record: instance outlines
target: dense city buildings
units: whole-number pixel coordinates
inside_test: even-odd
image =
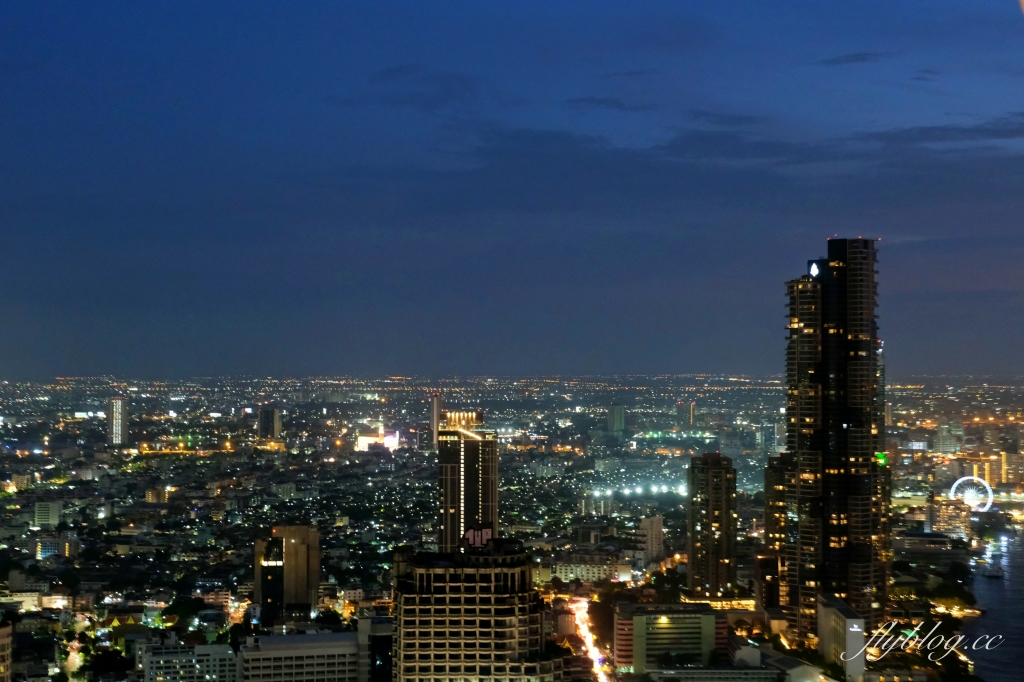
[[[691,596],[716,597],[733,594],[736,585],[736,566],[737,556],[736,539],[737,527],[736,496],[736,473],[731,459],[717,452],[704,454],[691,460],[689,475],[689,515],[688,584]]]
[[[776,464],[773,480],[786,477],[785,468],[794,468],[786,498],[787,518],[784,552],[787,601],[784,605],[795,639],[812,645],[817,636],[818,595],[839,595],[872,629],[884,623],[891,555],[889,543],[889,467],[885,453],[884,382],[876,318],[877,297],[875,241],[864,239],[831,239],[826,258],[809,261],[807,274],[787,284],[789,299],[789,336],[786,354],[786,387],[787,451]]]
[[[701,375],[669,377],[450,380],[207,380],[173,383],[77,379],[47,385],[0,384],[0,426],[5,504],[0,522],[0,555],[8,568],[0,606],[15,625],[12,656],[17,672],[75,669],[114,679],[125,664],[142,677],[140,651],[173,645],[159,666],[187,665],[203,646],[230,645],[234,656],[252,661],[258,637],[266,665],[320,665],[373,682],[389,679],[409,651],[394,649],[396,636],[417,644],[409,678],[420,679],[421,655],[445,656],[441,667],[482,665],[481,654],[517,654],[498,675],[551,679],[594,675],[591,656],[605,657],[609,679],[635,663],[619,637],[620,662],[615,656],[616,610],[620,605],[712,612],[716,640],[707,667],[692,668],[694,659],[652,653],[645,642],[683,645],[683,615],[657,614],[643,621],[645,675],[744,681],[793,670],[814,678],[825,669],[822,622],[816,623],[813,649],[802,646],[787,630],[786,546],[796,469],[776,466],[791,454],[775,435],[786,417],[783,379]],[[892,470],[892,574],[885,600],[887,615],[914,625],[952,610],[962,616],[979,586],[998,585],[1013,568],[1014,529],[1024,522],[1024,488],[1011,478],[1024,416],[1024,384],[927,378],[888,385],[893,422],[886,430],[885,465]],[[701,571],[702,558],[690,545],[706,528],[691,529],[691,505],[704,500],[700,473],[724,432],[735,449],[734,549],[721,551],[735,571],[732,594],[702,594],[688,582]],[[489,432],[496,506],[486,525],[502,549],[468,526],[442,554],[442,461],[472,463],[479,432]],[[525,619],[525,647],[509,648],[505,639],[472,637],[499,607],[496,597],[513,598]],[[118,448],[106,444],[106,408],[111,394],[129,397],[131,442]],[[431,583],[431,592],[399,595],[399,574],[464,574],[471,567],[477,594],[467,594],[469,584]],[[435,452],[429,436],[433,393],[445,396],[438,432],[452,432],[448,454]],[[288,543],[269,541],[288,527],[306,553],[306,568],[289,577]],[[259,406],[279,408],[282,425],[278,440],[259,437]],[[607,431],[608,404],[629,404],[629,426],[621,435]],[[515,570],[515,593],[495,594],[495,572]],[[695,425],[677,424],[680,403],[697,403]],[[281,637],[294,652],[278,655],[262,642]],[[953,437],[956,452],[938,452],[938,442]],[[491,594],[481,594],[480,573],[491,575]],[[397,615],[414,596],[416,618]],[[505,564],[470,563],[490,552]],[[480,483],[482,472],[465,470],[464,483]],[[895,666],[901,681],[921,672]],[[350,634],[335,641],[292,639]],[[759,644],[735,647],[732,636]]]

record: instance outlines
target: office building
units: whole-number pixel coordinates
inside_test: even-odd
[[[451,554],[415,553],[410,547],[396,550],[394,561],[394,682],[449,682],[485,678],[497,682],[532,679],[542,682],[560,678],[560,673],[551,662],[538,662],[543,646],[540,597],[533,587],[532,562],[518,541],[492,538],[485,546]]]
[[[615,606],[613,645],[614,666],[618,672],[642,675],[650,670],[665,667],[707,666],[716,645],[716,617],[709,603],[667,604],[643,604],[620,602]]]
[[[608,432],[616,434],[622,432],[625,428],[625,407],[620,405],[613,405],[608,408]]]
[[[472,428],[481,424],[481,415],[476,412],[449,412],[438,434],[438,449],[440,501],[440,531],[439,548],[444,554],[459,551],[461,542],[472,530],[470,544],[481,546],[498,535],[498,445],[496,432]]]
[[[789,303],[786,385],[787,451],[774,466],[793,470],[786,496],[788,519],[783,553],[787,596],[784,606],[793,640],[813,647],[817,642],[818,594],[839,595],[872,629],[883,623],[891,555],[889,518],[890,471],[885,453],[884,401],[884,369],[875,313],[877,293],[875,241],[864,239],[835,239],[828,242],[828,257],[808,262],[808,273],[787,283]]]
[[[54,537],[37,537],[32,539],[29,544],[30,554],[39,560],[55,555],[67,558],[73,558],[77,557],[81,547],[81,543],[75,531],[61,533]]]
[[[865,670],[865,621],[842,600],[835,595],[820,594],[818,598],[817,621],[818,651],[828,663],[832,663],[842,668],[845,674],[845,682],[862,682]]]
[[[34,527],[44,529],[54,529],[60,522],[63,509],[63,505],[61,501],[40,501],[35,503],[34,508]]]
[[[443,415],[443,401],[440,392],[433,392],[431,396],[431,401],[430,426],[432,434],[433,451],[437,451],[438,447],[438,440],[439,432]]]
[[[688,586],[692,597],[716,597],[732,594],[736,584],[736,472],[731,459],[715,452],[692,458],[689,472],[689,509],[688,520],[689,542]]]
[[[357,632],[345,632],[248,637],[238,652],[238,682],[262,682],[271,679],[275,682],[359,682],[358,668],[359,650]]]
[[[107,445],[118,446],[125,445],[128,441],[128,401],[126,397],[120,396],[115,396],[108,401],[107,416]]]
[[[267,627],[280,620],[294,620],[307,621],[318,603],[319,589],[321,580],[319,534],[316,528],[311,526],[278,526],[272,528],[269,537],[257,538],[255,548],[254,602],[260,607],[260,620]]]
[[[172,644],[148,646],[141,648],[138,654],[139,664],[142,670],[142,682],[163,682],[171,680],[178,682],[235,682],[237,675],[237,660],[234,652],[228,644],[199,645],[194,647],[179,643]]]
[[[278,439],[281,437],[282,427],[280,410],[272,406],[261,406],[258,412],[258,422],[257,426],[258,432],[258,438],[265,439]]]
[[[357,623],[358,645],[358,663],[357,670],[359,682],[392,682],[393,670],[393,651],[394,624],[391,617],[374,615],[359,618]]]

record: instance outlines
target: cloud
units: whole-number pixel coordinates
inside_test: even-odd
[[[854,52],[815,62],[824,66],[836,66],[874,62],[890,57],[894,53],[872,52]]]
[[[573,98],[565,100],[565,105],[570,107],[592,109],[605,109],[626,112],[646,111],[654,108],[653,105],[631,105],[616,97],[604,97],[589,96],[585,97]]]
[[[1014,112],[976,124],[970,125],[950,125],[909,127],[856,135],[855,139],[871,140],[893,146],[905,146],[941,143],[976,142],[1019,139],[1024,138],[1024,112]]]
[[[769,119],[765,117],[751,115],[729,114],[696,109],[692,109],[687,113],[690,119],[696,120],[719,126],[733,126],[738,127],[747,126],[763,122]]]

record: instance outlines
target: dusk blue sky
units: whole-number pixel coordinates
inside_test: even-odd
[[[727,372],[765,374],[783,371],[785,281],[800,275],[832,235],[880,237],[880,326],[891,374],[1024,374],[1024,18],[1018,0],[887,2],[274,2],[47,3],[33,0],[0,3],[0,378],[111,374],[140,377],[220,375],[420,375]]]

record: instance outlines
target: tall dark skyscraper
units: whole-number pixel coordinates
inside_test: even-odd
[[[876,319],[876,253],[873,239],[830,239],[827,258],[809,261],[807,274],[787,283],[789,306],[786,366],[787,402],[787,452],[771,462],[768,479],[785,485],[785,536],[782,546],[785,600],[783,604],[794,638],[807,645],[815,644],[818,594],[837,595],[862,616],[869,630],[884,622],[891,551],[889,519],[890,472],[884,452],[884,377]],[[766,517],[778,510],[766,509]]]
[[[280,438],[282,428],[280,412],[277,408],[270,406],[264,406],[259,409],[258,418],[258,438],[275,439]]]
[[[731,459],[715,452],[692,458],[689,471],[688,558],[688,585],[691,595],[716,597],[731,594],[736,584],[736,472]]]
[[[255,545],[254,568],[254,602],[261,607],[261,622],[270,627],[279,619],[295,618],[299,619],[308,618],[318,602],[321,557],[318,530],[313,526],[274,526],[269,537],[258,538]]]
[[[430,424],[433,449],[437,452],[438,444],[438,438],[442,417],[443,403],[443,399],[439,391],[431,393],[431,405]]]
[[[447,415],[445,422],[438,431],[438,452],[440,495],[440,532],[439,550],[444,553],[459,552],[459,544],[469,530],[478,531],[469,543],[480,547],[489,539],[498,537],[498,446],[496,432],[474,429],[481,421],[478,412],[452,412]]]

